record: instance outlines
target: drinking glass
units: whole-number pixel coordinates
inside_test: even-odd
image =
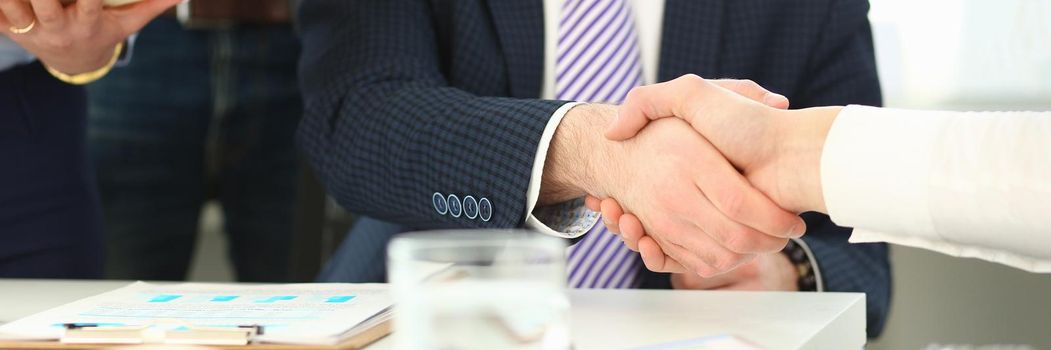
[[[395,319],[394,344],[397,349],[569,349],[569,303],[565,288],[565,241],[530,231],[510,230],[459,230],[410,233],[394,238],[388,249],[388,272],[395,300]]]

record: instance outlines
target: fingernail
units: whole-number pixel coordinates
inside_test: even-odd
[[[794,227],[790,230],[789,235],[791,238],[797,238],[801,237],[805,234],[806,230],[806,226],[805,221],[800,220]]]

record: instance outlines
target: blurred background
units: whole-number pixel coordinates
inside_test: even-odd
[[[960,110],[1051,110],[1051,0],[873,0],[871,14],[885,101],[887,107]],[[895,277],[893,303],[888,326],[881,338],[871,343],[869,349],[922,349],[932,344],[1010,344],[1027,345],[1040,349],[1051,349],[1051,277],[1025,273],[1011,268],[972,259],[959,259],[909,248],[896,247],[891,251]],[[299,191],[303,200],[297,220],[296,275],[301,279],[316,272],[318,265],[339,244],[350,217],[324,199],[321,190],[309,185]],[[201,243],[197,245],[190,278],[199,281],[232,281],[234,273],[224,255],[226,247],[221,225],[221,212],[216,204],[205,206],[202,222]]]
[[[1051,0],[872,0],[870,16],[874,31],[878,64],[886,105],[890,107],[960,110],[1051,110]],[[1041,349],[1051,349],[1051,276],[1032,274],[987,262],[949,257],[912,248],[894,247],[891,254],[894,273],[893,303],[887,328],[882,338],[870,344],[869,349],[919,349],[930,344],[1022,344]]]

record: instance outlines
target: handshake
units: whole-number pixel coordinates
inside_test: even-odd
[[[787,98],[768,91],[753,82],[737,80],[706,80],[692,74],[671,81],[637,88],[630,92],[621,106],[579,105],[570,110],[557,130],[546,160],[540,204],[549,204],[586,193],[588,207],[601,213],[610,232],[618,233],[629,248],[640,253],[647,268],[658,272],[691,272],[703,277],[712,277],[732,270],[762,254],[783,250],[789,239],[801,237],[806,231],[805,223],[797,214],[809,211],[825,212],[820,181],[820,161],[826,135],[841,108],[829,107],[789,111]]]

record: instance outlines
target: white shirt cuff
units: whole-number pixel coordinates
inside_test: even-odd
[[[1046,136],[1040,135],[1041,119],[1036,115],[1020,113],[1005,115],[990,113],[977,114],[904,110],[849,106],[840,113],[829,131],[821,162],[821,177],[828,214],[838,225],[856,227],[849,242],[884,242],[927,249],[954,256],[979,258],[1035,272],[1051,272],[1051,259],[1047,259],[1046,231],[1039,221],[1047,219],[1037,195],[1045,174],[1030,151],[1047,148]]]
[[[557,128],[569,110],[584,103],[576,102],[571,102],[565,104],[555,111],[546,126],[539,143],[535,158],[530,181],[528,186],[525,219],[526,227],[553,236],[567,238],[575,238],[587,233],[598,221],[600,215],[585,208],[581,199],[545,208],[535,208],[538,202],[544,167],[551,142]]]
[[[537,208],[532,212],[527,222],[527,226],[542,233],[563,238],[577,238],[589,232],[601,220],[601,214],[588,209],[584,204],[584,198],[574,200],[559,204]]]
[[[945,120],[944,116],[926,112],[907,111],[848,105],[836,118],[827,137],[821,161],[821,178],[824,198],[829,215],[838,225],[856,227],[875,227],[894,232],[910,232],[923,237],[938,238],[930,211],[928,192],[929,176],[935,155],[931,143],[935,142]]]

